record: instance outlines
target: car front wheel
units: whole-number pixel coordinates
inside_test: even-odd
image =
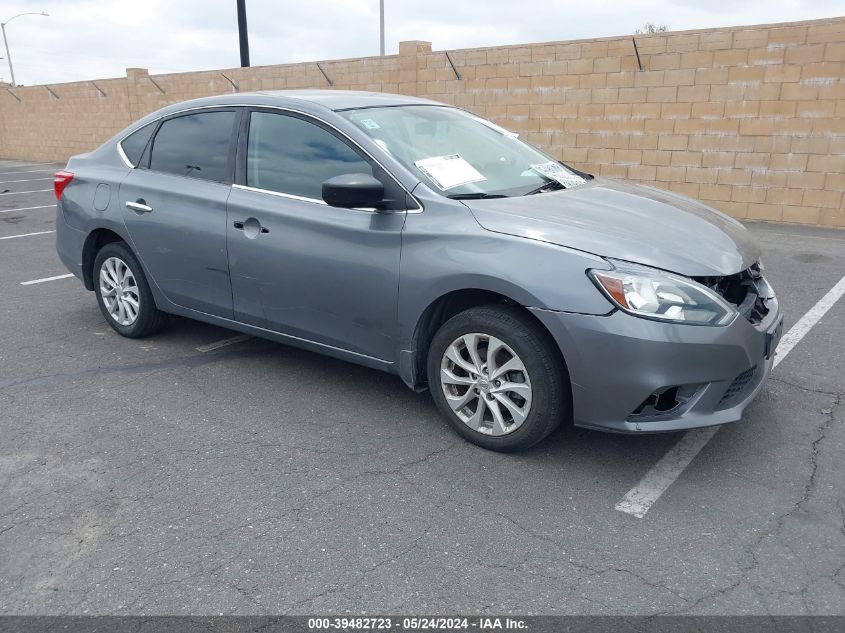
[[[445,323],[435,335],[430,348],[427,370],[430,390],[439,409],[458,433],[471,442],[488,449],[509,452],[526,449],[543,439],[571,414],[571,394],[568,376],[553,339],[542,327],[521,309],[512,306],[490,305],[471,309],[457,315]]]
[[[123,336],[131,338],[140,338],[154,333],[162,327],[167,316],[157,309],[150,289],[138,260],[126,245],[120,242],[114,242],[105,245],[98,253],[94,263],[94,283],[98,304],[105,319],[113,329]]]

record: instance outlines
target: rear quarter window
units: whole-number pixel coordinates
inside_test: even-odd
[[[146,125],[137,130],[122,140],[120,144],[124,154],[129,162],[134,167],[138,165],[145,148],[155,129],[155,122]]]

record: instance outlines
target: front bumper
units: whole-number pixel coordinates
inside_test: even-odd
[[[683,430],[739,421],[744,410],[762,388],[773,366],[774,348],[783,320],[776,298],[767,300],[768,313],[761,323],[753,324],[740,315],[728,326],[714,327],[664,323],[635,317],[618,310],[606,316],[585,315],[532,309],[532,313],[544,323],[555,339],[566,361],[572,385],[574,423],[578,426],[623,433],[646,433]],[[664,411],[641,407],[651,396],[668,391],[684,395],[676,406]]]

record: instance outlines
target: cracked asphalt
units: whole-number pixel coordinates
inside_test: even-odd
[[[487,452],[459,440],[440,420],[427,394],[413,394],[395,377],[255,338],[203,354],[195,348],[234,335],[221,329],[177,318],[159,337],[136,341],[119,338],[104,322],[91,295],[72,277],[23,287],[20,282],[66,273],[54,252],[53,234],[0,240],[0,614],[270,614],[379,613],[504,614],[845,614],[845,299],[836,304],[779,366],[742,422],[722,429],[642,520],[614,510],[614,505],[678,439],[677,435],[629,437],[565,428],[528,453],[508,456]],[[845,274],[845,232],[750,223],[749,228],[764,245],[767,274],[780,296],[788,329]],[[53,209],[12,210],[53,204],[52,192],[0,196],[0,237],[53,230]],[[46,181],[0,184],[12,192],[51,188]],[[22,166],[0,160],[0,179],[9,181]]]

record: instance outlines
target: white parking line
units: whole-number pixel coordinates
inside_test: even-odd
[[[29,182],[49,180],[53,180],[53,177],[47,177],[43,178],[24,179],[16,180],[12,180],[0,181],[0,184],[14,183],[25,182]]]
[[[782,338],[777,348],[777,353],[774,363],[775,367],[788,354],[815,324],[819,322],[830,309],[845,293],[845,276],[811,308]]]
[[[253,337],[246,335],[239,335],[237,336],[225,339],[205,345],[197,347],[196,349],[201,352],[208,352],[233,344],[245,341]]]
[[[38,209],[51,208],[55,209],[57,205],[53,204],[51,205],[46,205],[29,207],[10,209],[0,209],[0,213],[9,213],[18,211],[33,210]]]
[[[54,172],[58,169],[35,169],[33,170],[20,170],[4,172],[0,171],[0,175],[13,175],[25,173],[32,173],[41,172],[39,173],[48,172]]]
[[[801,238],[804,239],[816,239],[838,241],[845,241],[845,236],[841,237],[837,236],[825,235],[802,235]],[[770,235],[777,235],[782,237],[793,238],[794,236],[787,233],[771,232]]]
[[[31,285],[45,282],[67,278],[75,276],[72,274],[65,274],[63,275],[53,276],[51,277],[22,282],[20,282],[20,285]]]
[[[689,431],[651,468],[637,485],[633,488],[616,504],[615,509],[632,515],[641,519],[659,498],[680,475],[720,428],[716,426]],[[845,293],[845,276],[817,302],[782,338],[778,346],[772,368],[777,366]]]
[[[10,161],[4,162],[0,161],[0,167],[30,167],[48,165],[54,165],[57,163],[46,162],[36,163],[24,161]],[[16,164],[8,164],[10,163],[18,163]]]
[[[0,240],[5,240],[24,237],[56,233],[53,229],[48,231],[34,232],[25,234],[21,234],[9,236],[0,237]]]
[[[659,498],[680,475],[719,429],[718,425],[689,431],[651,468],[637,485],[626,493],[624,497],[615,505],[615,509],[632,515],[638,518],[643,518],[648,511]]]
[[[0,195],[18,195],[34,193],[45,192],[52,192],[54,189],[47,189],[45,190],[36,190],[16,192],[10,192],[0,193]]]

